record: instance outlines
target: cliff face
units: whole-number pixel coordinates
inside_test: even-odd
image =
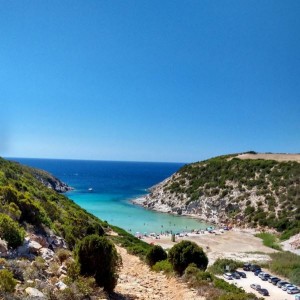
[[[64,193],[68,191],[73,190],[73,188],[69,186],[65,183],[60,180],[51,174],[45,171],[36,169],[34,168],[29,168],[29,172],[39,181],[48,188],[50,188],[54,190],[59,193]]]
[[[229,155],[187,165],[182,168],[172,176],[161,183],[153,187],[143,201],[142,205],[150,209],[178,214],[193,215],[213,223],[230,223],[248,226],[266,226],[275,228],[281,232],[295,227],[299,232],[300,200],[300,164],[295,161],[281,162],[273,160],[259,159],[240,159],[235,155]]]

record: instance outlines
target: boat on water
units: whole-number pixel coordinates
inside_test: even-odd
[[[88,191],[91,192],[93,191],[93,188],[89,187],[91,188],[88,188]]]

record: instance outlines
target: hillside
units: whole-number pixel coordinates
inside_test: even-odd
[[[300,170],[299,155],[287,156],[283,155],[246,153],[218,157],[184,166],[177,173],[151,189],[151,193],[143,200],[142,205],[150,209],[178,214],[191,215],[213,223],[236,224],[240,226],[261,227],[269,227],[285,233],[286,237],[300,232]]]

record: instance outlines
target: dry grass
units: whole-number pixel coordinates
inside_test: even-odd
[[[236,158],[243,159],[260,159],[273,160],[281,162],[291,161],[295,161],[300,163],[300,154],[271,154],[261,153],[253,154],[248,153],[244,154],[237,155]]]

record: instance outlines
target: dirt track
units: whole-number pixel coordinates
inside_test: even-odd
[[[188,288],[185,283],[181,282],[176,278],[172,277],[168,278],[163,274],[151,271],[149,267],[137,257],[129,254],[125,249],[118,247],[118,253],[122,256],[123,265],[119,273],[119,278],[117,286],[115,290],[116,296],[114,299],[143,299],[148,300],[152,299],[175,300],[183,300],[187,299],[192,300],[203,300],[204,298],[197,295],[195,291]]]

